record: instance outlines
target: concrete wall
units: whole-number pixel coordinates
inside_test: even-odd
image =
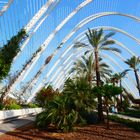
[[[5,120],[10,119],[16,117],[22,117],[26,116],[30,114],[37,114],[41,112],[42,110],[42,108],[27,108],[29,109],[25,109],[11,110],[6,110],[0,111],[0,123],[1,123]]]

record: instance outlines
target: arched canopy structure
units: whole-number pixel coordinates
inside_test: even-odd
[[[73,48],[76,41],[80,41],[87,44],[87,39],[85,35],[88,28],[98,29],[102,28],[106,34],[110,31],[116,32],[115,36],[111,38],[117,43],[114,45],[122,50],[122,54],[110,54],[103,52],[102,55],[104,57],[104,61],[109,64],[114,72],[119,72],[129,67],[123,62],[132,56],[140,56],[140,36],[139,38],[140,30],[139,31],[140,23],[140,2],[137,0],[129,1],[125,3],[121,0],[116,0],[115,2],[112,0],[78,0],[74,1],[66,0],[38,0],[34,1],[30,0],[8,0],[2,0],[0,3],[0,48],[14,35],[21,29],[24,28],[28,35],[20,47],[20,51],[14,59],[12,65],[11,72],[10,70],[11,75],[16,74],[11,85],[9,85],[9,89],[6,91],[8,96],[17,90],[19,95],[23,95],[26,101],[30,102],[36,94],[43,86],[47,86],[49,83],[55,86],[53,88],[58,88],[62,90],[64,82],[67,78],[73,76],[68,73],[70,68],[73,66],[73,62],[77,60],[76,55],[82,54],[86,50],[81,49],[77,49]],[[124,87],[128,88],[129,91],[133,93],[136,98],[138,98],[138,93],[136,85],[135,78],[131,71],[127,74],[127,79],[125,78],[123,82]],[[28,81],[28,87],[21,93],[21,84],[25,85]],[[31,93],[27,92],[31,87],[32,89]],[[134,9],[131,8],[133,5]]]

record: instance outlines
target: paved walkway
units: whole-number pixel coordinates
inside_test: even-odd
[[[26,117],[18,119],[5,123],[0,124],[0,135],[1,135],[7,132],[12,131],[13,131],[17,128],[21,127],[30,123],[34,121],[35,120],[35,116],[30,116]],[[137,121],[140,122],[140,119],[136,118],[123,115],[110,113],[110,115],[116,115],[121,118],[128,119],[133,121]]]
[[[128,116],[119,114],[109,113],[111,115],[115,115],[119,117],[119,118],[128,119],[134,121],[140,122],[140,119],[138,118]]]
[[[7,132],[12,131],[13,131],[17,128],[21,127],[30,123],[34,121],[35,120],[35,116],[31,115],[33,116],[30,116],[18,119],[5,123],[0,124],[0,135],[1,135]]]

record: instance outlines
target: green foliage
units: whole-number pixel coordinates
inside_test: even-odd
[[[138,131],[140,132],[140,122],[130,121],[132,120],[120,118],[116,116],[112,115],[113,116],[109,116],[109,119],[113,121],[127,125],[129,127],[133,128]]]
[[[95,96],[91,89],[91,88],[87,80],[86,81],[86,77],[81,77],[77,78],[75,80],[69,79],[66,81],[64,89],[64,94],[65,94],[74,101],[74,103],[77,108],[90,110],[94,109],[95,103]]]
[[[17,54],[20,50],[20,46],[19,48],[20,43],[22,43],[22,40],[27,36],[25,31],[23,28],[22,30],[18,32],[18,34],[14,36],[1,48],[0,49],[0,80],[1,80],[7,76],[10,70],[11,64],[13,60],[13,59]]]
[[[138,110],[134,110],[126,109],[125,112],[118,112],[121,114],[133,117],[140,118],[140,110],[136,109]]]
[[[0,110],[3,110],[4,106],[1,102],[0,105]]]
[[[49,110],[46,110],[42,112],[38,114],[37,114],[35,123],[36,125],[37,126],[41,128],[47,128],[51,123],[51,119],[48,114],[49,114],[48,111]]]
[[[11,103],[13,104],[6,105],[5,108],[7,110],[17,109],[21,109],[21,106],[16,103]]]
[[[29,103],[28,106],[30,108],[37,108],[38,106],[38,105],[33,103]]]
[[[126,100],[123,100],[122,103],[122,105],[121,105],[124,111],[125,111],[130,107],[130,103]]]
[[[96,124],[98,120],[97,121],[98,116],[97,118],[97,112],[89,111],[90,112],[83,110],[85,111],[81,111],[80,114],[82,117],[83,118],[85,119],[87,124]]]
[[[46,109],[46,110],[38,115],[37,114],[36,121],[36,125],[40,127],[46,127],[51,124],[53,124],[57,129],[61,131],[66,132],[73,130],[73,128],[74,124],[78,121],[77,120],[79,121],[78,112],[77,112],[72,108],[72,104],[68,98],[69,97],[63,96],[56,96],[52,102],[51,101],[49,105]]]
[[[53,99],[55,92],[52,87],[52,86],[49,85],[47,88],[44,88],[40,91],[39,92],[37,95],[35,99],[37,103],[41,106],[45,106],[47,104]]]
[[[66,132],[74,130],[74,126],[77,124],[80,125],[85,124],[89,121],[86,120],[87,118],[88,117],[81,112],[87,112],[87,113],[94,109],[94,103],[95,105],[94,97],[91,91],[88,83],[82,78],[80,79],[74,79],[76,80],[69,79],[66,81],[65,86],[63,93],[56,95],[47,105],[45,111],[44,111],[38,115],[37,114],[36,121],[36,125],[40,127],[46,127],[52,124],[56,127],[57,130],[61,131]]]
[[[130,57],[132,58],[126,60],[125,63],[129,65],[130,68],[138,70],[140,66],[140,58],[135,56]]]
[[[105,85],[101,87],[98,87],[96,86],[91,90],[95,93],[96,97],[99,93],[100,94],[104,97],[108,97],[106,98],[111,99],[111,97],[118,95],[122,93],[122,89],[119,87],[111,85],[106,85],[108,84]]]

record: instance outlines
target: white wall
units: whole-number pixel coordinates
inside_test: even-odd
[[[27,108],[29,109],[25,109],[11,110],[6,110],[0,111],[0,123],[2,123],[5,119],[9,119],[15,117],[23,117],[33,113],[33,114],[37,114],[41,112],[42,110],[42,108]]]

